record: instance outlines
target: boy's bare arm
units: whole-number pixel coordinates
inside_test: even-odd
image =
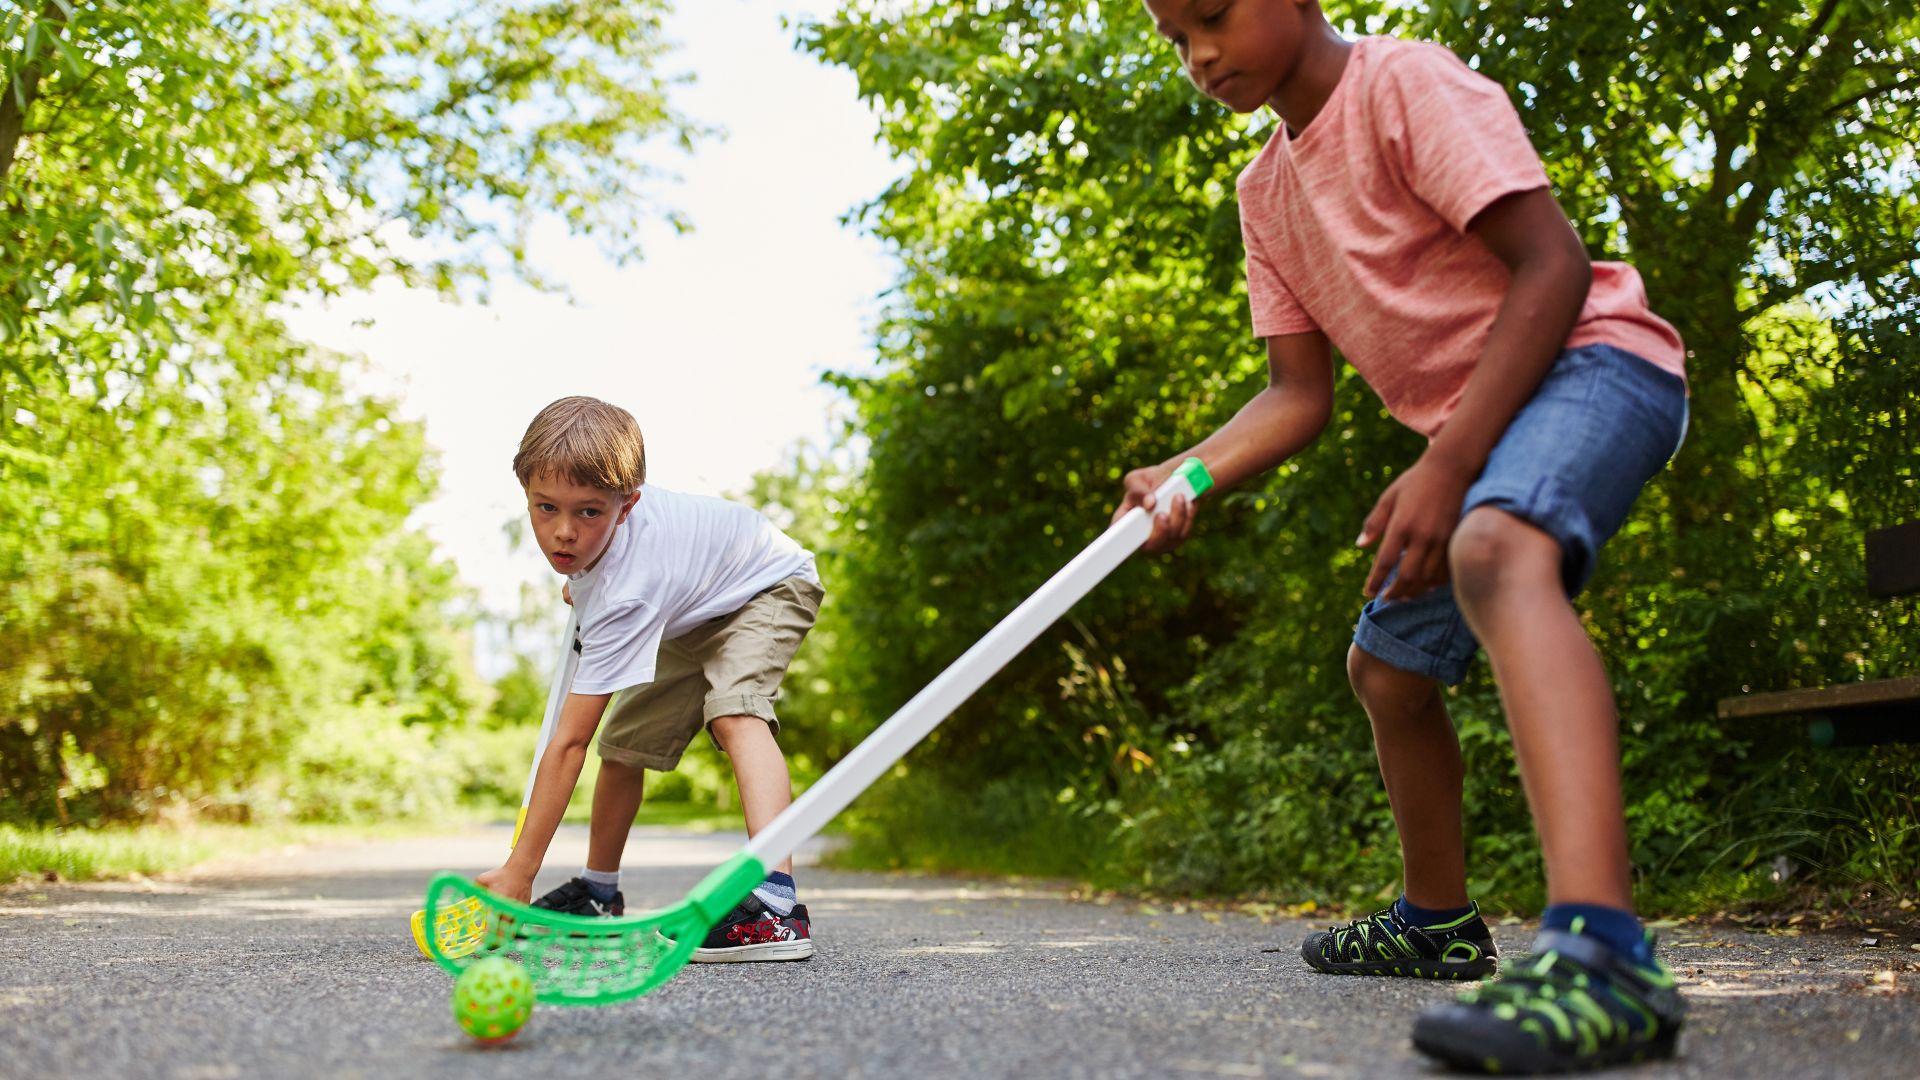
[[[541,759],[519,839],[505,864],[476,878],[481,885],[501,895],[524,902],[530,900],[531,887],[576,786],[592,738],[612,694],[569,694],[565,699],[553,736]]]
[[[1397,563],[1401,572],[1385,595],[1389,600],[1417,596],[1447,580],[1446,545],[1458,523],[1463,497],[1516,413],[1530,399],[1563,348],[1585,301],[1592,276],[1585,248],[1550,192],[1542,188],[1506,196],[1478,214],[1467,228],[1509,268],[1510,283],[1476,367],[1468,381],[1459,406],[1419,460],[1384,492],[1364,523],[1358,544],[1382,543],[1363,591],[1374,596]]]
[[[1153,493],[1188,456],[1201,457],[1219,487],[1226,488],[1274,467],[1312,442],[1325,427],[1331,414],[1333,370],[1327,337],[1318,331],[1267,338],[1270,384],[1240,409],[1233,418],[1198,445],[1156,466],[1133,470],[1123,481],[1124,499],[1113,515],[1116,520],[1135,505],[1154,511]],[[1192,509],[1185,499],[1176,499],[1165,515],[1156,516],[1146,550],[1169,551],[1184,541],[1191,527]]]

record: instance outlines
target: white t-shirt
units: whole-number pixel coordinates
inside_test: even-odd
[[[818,585],[814,557],[755,509],[717,498],[687,495],[644,484],[640,499],[627,519],[617,527],[607,549],[592,569],[571,576],[570,592],[580,616],[579,662],[570,690],[585,694],[612,693],[650,682],[654,677],[659,646],[705,621],[740,610],[754,595],[794,575]]]

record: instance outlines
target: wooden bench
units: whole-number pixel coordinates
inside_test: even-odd
[[[1817,746],[1860,745],[1888,742],[1920,741],[1920,675],[1916,675],[1808,689],[1744,694],[1720,700],[1717,712],[1722,720],[1798,715],[1806,718],[1810,737]],[[1920,592],[1920,520],[1868,533],[1865,540],[1867,592],[1874,597],[1892,597]]]

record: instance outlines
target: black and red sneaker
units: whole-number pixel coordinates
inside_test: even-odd
[[[778,916],[765,906],[758,897],[750,894],[715,927],[691,957],[691,962],[702,963],[784,961],[806,960],[814,955],[808,912],[805,905],[796,904],[788,916]]]
[[[617,890],[610,902],[602,902],[594,898],[588,883],[582,878],[576,877],[532,901],[532,907],[574,915],[594,917],[616,917],[624,915],[624,896]]]

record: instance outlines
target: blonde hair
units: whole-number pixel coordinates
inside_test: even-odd
[[[627,494],[638,490],[645,480],[645,452],[642,434],[632,415],[626,410],[591,397],[573,396],[557,400],[540,411],[528,426],[513,460],[513,471],[524,488],[537,476],[554,474],[574,483]]]

